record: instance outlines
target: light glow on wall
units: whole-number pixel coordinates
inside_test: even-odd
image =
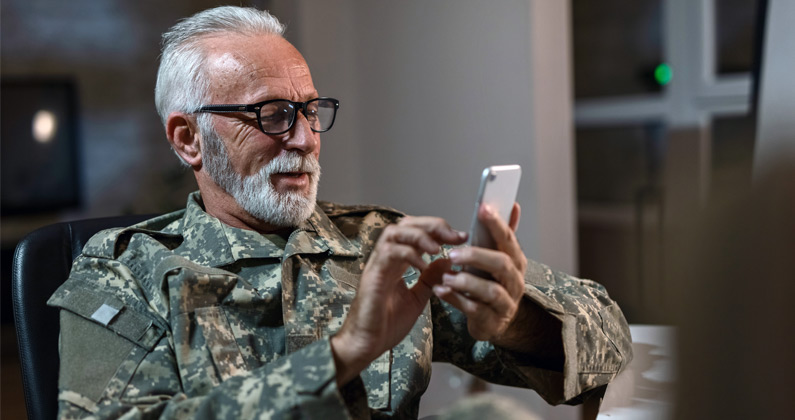
[[[33,136],[36,141],[40,143],[49,143],[53,138],[57,130],[57,119],[54,113],[48,110],[40,110],[33,116],[32,128]]]

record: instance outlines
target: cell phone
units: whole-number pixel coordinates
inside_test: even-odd
[[[478,212],[482,204],[486,204],[493,208],[505,223],[509,222],[512,209],[517,197],[519,184],[521,176],[521,165],[501,165],[488,167],[483,170],[478,194],[470,228],[468,245],[492,249],[497,249],[496,243],[488,230],[478,219]],[[464,266],[463,270],[484,278],[492,278],[489,274],[473,268]]]

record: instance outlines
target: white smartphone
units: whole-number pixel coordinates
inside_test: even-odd
[[[517,197],[519,184],[521,176],[521,165],[501,165],[485,168],[482,173],[480,185],[469,234],[468,245],[492,249],[497,249],[496,243],[488,230],[478,219],[478,212],[482,204],[486,204],[493,208],[505,223],[509,222],[512,209]],[[469,267],[463,267],[463,270],[485,278],[492,278],[488,274]]]

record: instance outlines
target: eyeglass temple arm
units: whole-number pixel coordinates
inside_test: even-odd
[[[248,105],[232,104],[230,105],[219,105],[203,106],[198,109],[197,112],[201,112],[205,111],[212,112],[256,112],[255,105]]]

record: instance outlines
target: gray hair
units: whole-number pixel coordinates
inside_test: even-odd
[[[266,11],[234,6],[223,6],[203,11],[180,21],[162,36],[162,51],[155,92],[155,100],[158,112],[164,124],[169,114],[174,111],[191,112],[198,108],[207,95],[207,79],[204,69],[205,53],[201,41],[208,37],[224,33],[246,35],[271,34],[283,36],[285,27],[278,19]]]
[[[278,19],[266,11],[250,8],[231,6],[222,6],[202,11],[180,21],[162,35],[162,52],[155,90],[155,100],[158,113],[164,125],[170,113],[175,111],[192,112],[199,108],[208,96],[208,78],[204,69],[206,54],[201,41],[206,38],[220,34],[233,34],[248,35],[271,34],[283,36],[285,27]],[[211,127],[208,121],[204,121],[203,128]],[[209,115],[201,115],[199,119],[209,119]]]

